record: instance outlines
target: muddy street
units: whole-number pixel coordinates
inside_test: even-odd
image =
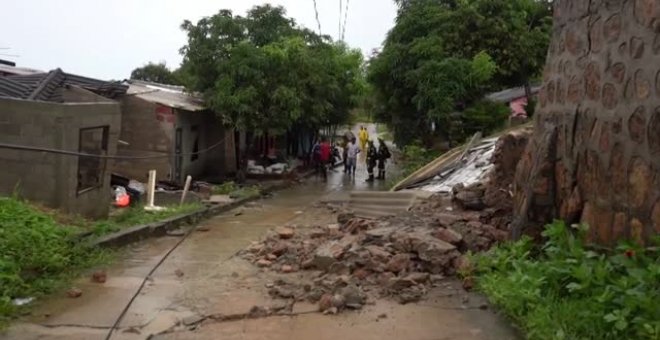
[[[335,316],[319,314],[317,304],[273,300],[269,295],[267,286],[281,277],[291,281],[311,275],[303,272],[283,274],[262,270],[235,254],[261,238],[270,230],[279,226],[290,225],[300,228],[328,225],[336,222],[336,214],[325,202],[339,202],[346,200],[351,190],[384,190],[384,183],[365,184],[366,171],[364,163],[360,162],[356,179],[345,178],[342,169],[331,170],[327,183],[313,176],[302,184],[205,221],[195,227],[195,231],[177,247],[157,269],[131,304],[111,338],[116,339],[311,339],[514,339],[515,335],[506,322],[489,310],[483,298],[464,292],[459,282],[448,279],[429,292],[428,296],[419,303],[403,305],[387,300],[369,301],[361,311],[349,311]],[[107,282],[100,284],[91,282],[88,276],[81,278],[73,284],[84,292],[80,298],[72,299],[62,294],[45,299],[33,310],[32,315],[17,322],[3,335],[2,339],[104,339],[151,270],[181,240],[181,236],[168,236],[138,243],[124,249],[118,261],[107,269]],[[287,313],[259,315],[259,308],[278,310],[288,309]]]

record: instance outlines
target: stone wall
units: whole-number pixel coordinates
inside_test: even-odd
[[[109,161],[101,175],[101,185],[92,189],[78,192],[78,157],[41,152],[21,151],[0,148],[0,168],[2,172],[0,179],[0,195],[11,195],[16,193],[23,197],[69,213],[93,217],[107,216],[111,200]],[[0,99],[0,143],[74,151],[79,151],[79,143],[80,129],[108,126],[108,155],[115,154],[120,125],[120,116],[119,105],[113,102],[61,104],[10,99]]]
[[[642,242],[660,231],[660,0],[556,0],[553,33],[535,123],[535,135],[518,167],[515,184],[514,207],[516,214],[513,226],[514,236],[528,225],[540,226],[558,216],[570,223],[584,222],[590,225],[590,241],[611,246],[616,240],[629,238]]]

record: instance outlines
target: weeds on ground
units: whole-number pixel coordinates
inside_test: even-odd
[[[79,229],[61,225],[51,216],[34,208],[27,203],[14,198],[0,198],[0,328],[25,307],[15,306],[11,301],[16,298],[38,297],[62,288],[66,282],[86,268],[109,261],[109,253],[73,242],[73,237]]]
[[[199,210],[204,206],[200,203],[187,203],[182,205],[175,205],[167,207],[162,211],[148,211],[144,210],[143,206],[137,206],[128,208],[123,212],[117,215],[104,220],[97,221],[92,224],[92,231],[97,236],[103,235],[119,231],[127,227],[157,222],[168,218],[193,212]]]
[[[478,288],[488,296],[490,300],[518,323],[529,339],[660,339],[660,253],[657,248],[644,248],[622,242],[612,253],[607,254],[591,250],[583,245],[587,227],[582,227],[572,230],[559,221],[548,226],[543,234],[548,240],[539,250],[529,239],[502,245],[484,254],[474,256],[475,268],[474,273]]]
[[[239,199],[249,197],[260,195],[261,189],[258,185],[238,186],[234,181],[230,181],[219,185],[215,185],[212,190],[213,195],[229,195],[230,197]]]

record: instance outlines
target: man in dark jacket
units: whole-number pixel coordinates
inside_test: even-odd
[[[377,154],[378,162],[378,170],[379,170],[377,179],[381,180],[385,180],[385,171],[386,161],[391,158],[391,154],[384,140],[379,138],[378,156]]]
[[[367,167],[369,178],[365,181],[369,182],[373,182],[374,180],[374,168],[376,167],[378,158],[378,153],[373,141],[369,140],[368,143],[368,148],[366,158]]]

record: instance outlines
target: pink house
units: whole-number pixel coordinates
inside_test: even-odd
[[[527,103],[527,99],[524,87],[519,87],[517,88],[513,88],[490,94],[486,96],[486,99],[496,102],[503,103],[507,104],[511,109],[511,113],[512,117],[527,117],[527,113],[525,109]],[[536,97],[540,89],[540,86],[532,86],[531,91],[533,96]]]

